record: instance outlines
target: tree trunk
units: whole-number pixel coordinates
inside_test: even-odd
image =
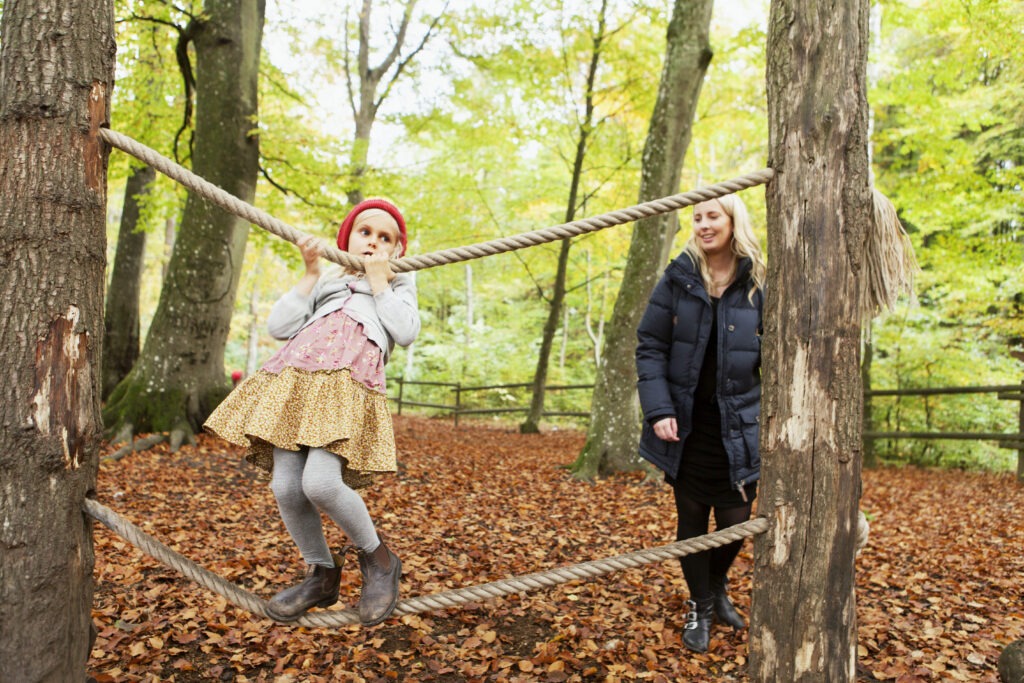
[[[559,257],[553,290],[549,305],[549,313],[542,334],[542,340],[532,384],[531,404],[527,417],[519,428],[521,433],[538,433],[543,413],[550,356],[565,300],[568,260],[572,244],[567,238],[560,243]],[[577,144],[565,218],[567,224],[575,219],[580,185],[582,181],[583,165],[588,149],[589,138],[592,132],[595,108],[594,97],[595,84],[602,54],[602,48],[605,37],[607,0],[603,0],[598,15],[598,23],[593,36],[593,45],[586,77],[585,110],[578,132]]]
[[[640,420],[635,363],[636,330],[650,294],[667,260],[673,237],[678,229],[678,217],[673,212],[636,221],[621,285],[606,332],[605,346],[591,402],[591,416],[586,443],[571,469],[578,478],[592,478],[600,474],[638,469],[637,446],[640,433]],[[691,2],[676,0],[668,30],[665,62],[653,115],[643,154],[639,202],[678,193],[683,160],[691,138],[693,117],[706,70],[712,55],[708,38],[713,0]]]
[[[371,29],[371,18],[374,0],[362,0],[359,18],[355,75],[346,58],[346,73],[350,106],[352,111],[355,128],[349,163],[350,167],[349,187],[346,191],[347,199],[353,206],[363,200],[364,180],[369,167],[369,150],[372,128],[381,104],[404,69],[408,67],[412,59],[426,44],[432,36],[440,17],[436,18],[417,47],[412,49],[406,57],[398,59],[405,45],[408,28],[417,0],[405,0],[402,19],[394,31],[394,41],[387,54],[377,66],[370,66],[371,41],[375,44],[377,36]],[[383,94],[377,95],[386,75],[388,80],[383,89]]]
[[[140,198],[148,194],[157,174],[151,166],[141,166],[133,170],[126,183],[125,194],[116,250],[105,309],[104,348],[102,363],[102,394],[105,399],[119,382],[128,375],[138,356],[140,344],[140,290],[144,264],[146,233],[139,224],[140,212]]]
[[[104,285],[107,149],[98,138],[97,129],[108,124],[115,49],[111,1],[54,0],[43,12],[37,3],[6,2],[0,23],[0,231],[3,235],[0,269],[0,358],[4,399],[0,403],[0,600],[0,680],[20,683],[82,681],[89,652],[94,558],[90,524],[82,509],[83,500],[95,486],[101,425],[99,417]]]
[[[229,390],[223,359],[248,233],[248,223],[194,194],[189,195],[161,294],[143,351],[128,377],[117,386],[104,409],[105,424],[112,433],[130,424],[136,432],[157,431],[190,437]],[[257,113],[257,80],[265,1],[208,0],[195,34],[197,115],[193,172],[247,202],[253,201],[258,168],[258,139],[253,132]]]
[[[532,393],[530,409],[526,419],[519,427],[520,433],[539,433],[544,405],[549,364],[555,336],[561,317],[561,310],[564,304],[569,253],[571,249],[571,240],[567,239],[560,242],[559,257],[554,287],[549,307],[549,314],[542,333],[542,341],[532,383]],[[578,175],[574,174],[570,202],[575,202],[575,194],[578,187]],[[565,222],[573,221],[573,217],[568,216]]]
[[[165,219],[164,242],[164,246],[161,270],[161,282],[166,281],[167,277],[168,267],[173,250],[177,235],[176,219],[173,215]]]
[[[261,279],[260,275],[262,258],[257,258],[254,263],[252,276],[253,283],[249,299],[249,323],[247,331],[247,347],[244,374],[247,377],[256,373],[258,369],[258,345],[261,329],[259,318],[260,288]]]
[[[871,374],[873,358],[873,342],[868,338],[864,344],[861,365],[861,376],[862,388],[866,391],[871,389]],[[877,466],[877,452],[874,439],[863,439],[863,462],[865,467],[871,468]],[[864,397],[862,427],[863,431],[873,431],[872,397]]]
[[[763,395],[761,417],[762,482],[758,511],[772,523],[768,532],[755,538],[755,562],[750,643],[752,681],[854,681],[856,649],[854,561],[861,482],[862,390],[859,369],[860,341],[857,276],[873,211],[867,159],[866,68],[869,2],[827,3],[814,0],[773,0],[769,22],[767,77],[770,165],[779,173],[766,190],[770,260],[766,293]]]

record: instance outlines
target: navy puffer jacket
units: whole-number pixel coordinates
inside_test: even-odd
[[[674,478],[678,473],[683,445],[691,431],[694,395],[710,334],[713,316],[711,302],[698,270],[685,250],[670,263],[654,290],[637,331],[638,343],[636,354],[639,394],[644,420],[639,450],[641,456]],[[732,487],[739,488],[759,478],[760,349],[762,326],[763,292],[759,290],[749,299],[751,260],[740,259],[735,280],[722,295],[718,304],[717,331],[718,402],[722,418],[721,431],[725,450],[729,457]],[[677,419],[679,442],[662,441],[654,432],[652,424],[671,415]]]

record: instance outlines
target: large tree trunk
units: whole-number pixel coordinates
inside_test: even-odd
[[[586,442],[572,469],[576,476],[586,478],[612,472],[638,469],[637,448],[640,432],[635,363],[636,330],[650,294],[666,262],[673,237],[678,229],[677,215],[672,213],[643,219],[635,224],[621,285],[606,332],[606,342],[592,398],[591,417]],[[643,202],[678,193],[683,160],[691,138],[693,117],[706,70],[712,55],[708,38],[713,0],[684,1],[676,0],[668,30],[665,62],[653,115],[643,154],[639,201]]]
[[[36,2],[6,2],[2,14],[0,54],[0,232],[3,236],[0,264],[0,358],[4,399],[0,403],[0,608],[0,681],[83,681],[90,649],[93,555],[90,523],[82,511],[82,502],[95,485],[98,460],[101,337],[105,259],[106,150],[96,131],[107,124],[115,54],[112,3],[107,0],[54,0],[44,13]]]
[[[104,348],[102,363],[102,392],[104,399],[128,375],[138,356],[140,344],[140,290],[144,264],[146,233],[139,224],[140,214],[140,198],[148,194],[155,179],[156,172],[151,166],[142,166],[134,169],[127,180],[117,245],[105,309]]]
[[[189,195],[156,312],[143,351],[129,375],[112,393],[103,414],[109,431],[120,431],[128,425],[136,431],[172,431],[178,438],[191,436],[230,388],[222,364],[248,233],[248,223],[194,194]],[[193,172],[247,202],[253,201],[258,169],[258,139],[253,132],[257,113],[257,79],[265,5],[264,0],[207,0],[202,19],[195,32],[197,118]]]
[[[767,82],[768,89],[770,165],[779,173],[767,189],[769,271],[766,292],[763,399],[761,416],[763,469],[758,511],[772,523],[768,532],[756,538],[750,646],[752,681],[854,681],[856,650],[854,562],[861,480],[861,424],[860,331],[856,279],[872,217],[872,201],[867,158],[866,68],[869,2],[826,3],[815,0],[773,0],[769,23]]]

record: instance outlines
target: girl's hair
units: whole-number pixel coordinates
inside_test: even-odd
[[[735,193],[716,198],[724,211],[731,219],[733,230],[731,250],[736,259],[746,257],[752,260],[751,278],[754,284],[747,295],[751,302],[754,294],[758,289],[763,289],[766,273],[759,240],[753,231],[752,222],[744,202]],[[697,244],[696,234],[693,232],[683,248],[699,270],[706,289],[711,292],[712,282],[704,251]]]

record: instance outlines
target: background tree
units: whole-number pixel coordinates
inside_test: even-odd
[[[598,75],[602,60],[605,43],[615,35],[615,30],[609,30],[607,25],[608,1],[602,0],[594,21],[594,25],[588,36],[590,46],[584,74],[584,91],[582,95],[582,110],[578,116],[575,151],[572,160],[567,204],[563,223],[568,223],[576,219],[577,212],[586,203],[586,197],[580,197],[589,148],[597,134],[602,121],[597,119]],[[574,241],[567,239],[559,242],[557,267],[548,304],[548,315],[542,331],[536,366],[532,381],[530,408],[525,420],[520,424],[520,433],[538,433],[543,413],[550,358],[556,333],[560,325],[566,325],[562,314],[565,301],[569,255]]]
[[[116,154],[108,172],[108,184],[119,189],[123,179],[124,186],[118,231],[107,236],[112,249],[104,321],[103,395],[104,399],[127,376],[138,357],[141,343],[142,289],[145,266],[147,237],[151,232],[164,237],[165,216],[179,213],[183,195],[168,181],[158,181],[155,170],[143,167],[128,155]],[[128,131],[141,142],[170,154],[175,133],[181,126],[185,109],[180,104],[189,98],[172,96],[181,75],[174,56],[176,43],[180,43],[184,28],[173,21],[180,13],[161,3],[115,3],[115,23],[120,60],[117,87],[112,97],[112,128]],[[119,192],[115,189],[110,199],[115,202]]]
[[[668,249],[678,228],[677,215],[672,213],[639,220],[635,225],[620,289],[606,331],[605,347],[591,402],[591,418],[585,446],[573,466],[576,476],[586,478],[609,472],[637,469],[636,448],[640,430],[634,358],[636,340],[635,331],[651,291],[667,259]],[[712,10],[712,0],[694,3],[677,0],[667,34],[666,54],[656,103],[644,149],[639,201],[643,202],[678,192],[682,164],[689,144],[692,121],[704,76],[712,55],[709,39],[709,26]]]
[[[0,679],[26,681],[82,681],[90,647],[93,553],[90,525],[82,510],[82,502],[95,485],[101,427],[99,416],[107,152],[96,131],[107,123],[116,52],[111,2],[60,0],[43,12],[33,3],[5,3],[0,25],[0,198],[0,231],[4,236],[0,273],[0,363],[4,368],[0,455]]]
[[[349,203],[354,205],[363,200],[363,189],[364,177],[367,172],[371,131],[381,105],[387,97],[404,71],[409,68],[415,57],[428,44],[444,14],[444,7],[430,24],[416,46],[403,55],[409,27],[417,0],[406,0],[401,9],[401,17],[395,30],[391,44],[386,47],[387,53],[375,67],[370,64],[371,48],[375,38],[371,21],[374,0],[363,0],[358,17],[358,38],[354,63],[350,56],[348,40],[344,43],[344,61],[348,99],[353,114],[354,134],[350,160],[350,176],[347,194]]]
[[[151,167],[142,165],[133,169],[125,185],[124,200],[117,242],[116,255],[112,266],[104,319],[104,347],[102,363],[102,394],[105,398],[128,374],[138,357],[140,345],[140,287],[143,274],[146,239],[145,227],[140,223],[141,203],[149,193],[156,177],[156,171]]]
[[[444,65],[435,82],[419,82],[420,106],[400,119],[407,132],[394,156],[405,160],[406,186],[416,192],[412,210],[422,217],[413,238],[417,252],[477,242],[563,222],[566,213],[565,198],[578,144],[594,11],[572,13],[564,2],[503,2],[464,9],[445,23],[446,40],[435,43],[452,51],[452,55],[433,59]],[[536,362],[559,260],[559,243],[473,262],[472,300],[463,268],[436,268],[417,273],[424,331],[417,343],[417,373],[485,384],[522,380],[527,366]],[[659,24],[660,11],[652,5],[641,12],[628,3],[609,3],[609,24],[618,26],[615,39],[605,42],[594,94],[595,122],[589,134],[576,211],[598,213],[633,202],[636,176],[621,170],[638,168],[638,143],[654,99],[645,83],[653,64],[660,63],[660,37],[650,40],[650,23]],[[553,322],[564,327],[566,363],[549,369],[549,379],[559,383],[593,378],[592,345],[583,325],[588,253],[595,278],[609,272],[626,245],[622,232],[609,231],[577,240],[567,265],[564,314]],[[498,390],[480,396],[497,403],[516,399],[512,393]],[[553,395],[549,405],[556,411],[567,397]],[[470,302],[474,310],[471,329],[466,324]]]
[[[913,240],[922,270],[917,281],[917,305],[906,306],[876,322],[873,331],[872,384],[877,387],[908,388],[1017,383],[1024,374],[1024,237],[1021,192],[1024,163],[1024,57],[1019,38],[1024,16],[1020,3],[988,0],[972,0],[955,5],[885,2],[879,22],[881,52],[876,58],[877,83],[871,94],[875,126],[873,162],[878,186],[892,198]],[[1015,420],[1014,404],[971,397],[875,398],[871,418],[880,431],[987,431]],[[924,465],[996,463],[1007,456],[993,444],[958,441],[902,441],[877,444],[884,460],[898,459]]]
[[[772,0],[768,47],[769,165],[779,173],[767,187],[769,273],[766,289],[761,426],[762,471],[759,509],[770,521],[769,531],[756,537],[750,640],[751,678],[757,681],[853,681],[856,677],[856,613],[853,564],[861,486],[861,388],[859,370],[860,333],[857,279],[873,214],[867,151],[866,65],[868,48],[868,0],[837,5],[810,0]]]
[[[248,232],[248,223],[192,193],[187,199],[181,226],[158,305],[142,353],[129,375],[116,387],[104,409],[105,425],[113,432],[132,430],[172,432],[172,444],[191,435],[230,388],[224,369],[224,354]],[[257,136],[253,134],[257,112],[257,81],[265,3],[240,0],[208,0],[202,16],[193,19],[188,32],[196,52],[196,115],[193,172],[245,201],[253,201],[259,161]]]

